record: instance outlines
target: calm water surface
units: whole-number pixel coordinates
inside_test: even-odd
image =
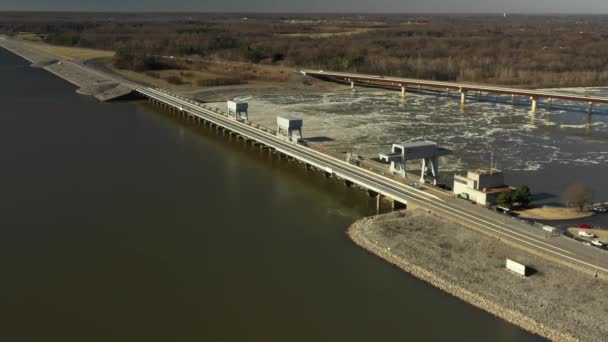
[[[201,129],[190,128],[145,104],[129,103],[104,104],[75,94],[73,86],[40,69],[29,68],[26,62],[0,49],[0,191],[0,307],[0,341],[370,341],[407,340],[526,341],[538,338],[438,291],[355,247],[343,234],[346,226],[368,213],[373,206],[364,195],[295,165],[274,160],[267,155]]]

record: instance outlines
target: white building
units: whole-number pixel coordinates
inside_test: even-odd
[[[489,170],[479,169],[481,170],[470,171],[464,176],[454,175],[454,181],[453,192],[456,195],[482,205],[495,204],[497,198],[501,193],[511,191],[512,188],[504,184],[504,176],[502,172],[494,169]]]
[[[279,136],[282,136],[295,143],[299,142],[303,138],[302,133],[303,119],[287,116],[277,117],[277,132]]]
[[[234,116],[234,118],[248,120],[248,103],[239,101],[233,101],[231,100],[227,102],[228,115],[231,117]]]
[[[436,142],[426,141],[417,141],[413,142],[397,143],[392,145],[392,150],[390,154],[383,153],[379,154],[379,159],[384,162],[390,163],[389,171],[400,175],[406,179],[406,162],[412,160],[422,160],[420,182],[425,183],[426,177],[430,177],[433,185],[437,183],[437,179],[439,172],[439,157],[451,154],[450,150],[444,148],[440,148]]]

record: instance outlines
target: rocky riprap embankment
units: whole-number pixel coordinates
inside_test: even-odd
[[[556,341],[606,341],[608,334],[608,283],[539,257],[535,256],[432,215],[422,210],[413,210],[392,213],[360,220],[349,227],[347,233],[356,244],[432,285],[529,331]],[[505,258],[513,259],[532,267],[539,272],[525,279],[505,270]]]
[[[106,101],[116,99],[132,93],[133,89],[105,75],[81,66],[75,62],[62,60],[45,52],[41,51],[26,43],[10,39],[1,39],[0,46],[30,61],[33,67],[38,67],[43,68],[79,87],[77,92],[84,95],[88,95],[96,97],[99,101]]]

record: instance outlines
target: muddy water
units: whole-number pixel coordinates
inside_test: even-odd
[[[538,196],[540,203],[560,204],[563,191],[570,183],[581,182],[594,188],[596,200],[608,200],[608,106],[596,106],[594,115],[588,116],[585,105],[555,101],[550,112],[545,103],[540,103],[537,113],[530,113],[529,99],[518,98],[516,107],[511,104],[511,97],[482,95],[479,102],[473,94],[462,108],[458,96],[434,93],[420,94],[410,92],[402,99],[396,91],[366,91],[350,93],[277,95],[241,97],[250,103],[250,118],[271,126],[276,112],[303,117],[305,126],[304,133],[306,137],[317,138],[337,150],[355,152],[368,157],[376,157],[378,152],[389,151],[391,143],[425,139],[432,140],[454,151],[453,156],[442,158],[440,167],[444,172],[444,180],[449,181],[454,172],[490,166],[492,153],[496,166],[504,171],[508,182],[513,185],[528,184]],[[608,89],[564,89],[565,92],[581,92],[597,95],[608,95]]]
[[[2,341],[360,341],[409,340],[529,341],[537,338],[428,286],[355,247],[344,235],[345,226],[370,212],[373,204],[361,193],[288,162],[275,160],[260,151],[239,145],[203,129],[194,129],[145,104],[127,103],[104,104],[74,93],[74,87],[43,70],[29,68],[26,62],[0,49],[0,191],[0,316]]]

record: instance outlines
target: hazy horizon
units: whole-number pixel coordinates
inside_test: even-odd
[[[293,0],[210,0],[203,3],[196,0],[175,0],[169,3],[163,0],[109,0],[105,1],[91,0],[5,0],[0,6],[0,11],[46,11],[69,12],[155,12],[248,13],[319,13],[398,14],[416,13],[433,14],[490,14],[506,12],[516,14],[608,14],[608,2],[604,0],[583,0],[576,2],[561,0],[549,0],[541,2],[532,3],[527,0],[455,0],[451,1],[441,0],[429,0],[422,2],[410,0],[378,0],[372,3],[361,0],[311,0],[304,2]]]

